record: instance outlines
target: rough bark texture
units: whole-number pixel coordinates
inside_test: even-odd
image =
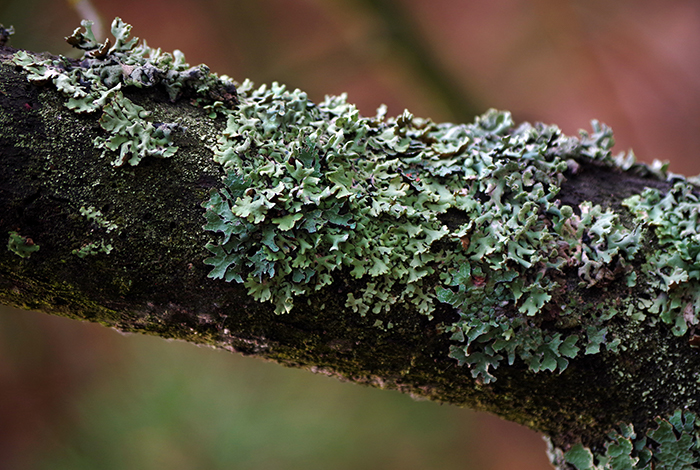
[[[349,292],[359,293],[365,284],[342,270],[335,272],[332,285],[296,301],[290,314],[275,315],[273,304],[252,299],[243,285],[207,278],[210,268],[202,261],[211,255],[204,247],[214,236],[204,230],[204,207],[212,188],[223,188],[224,168],[213,160],[211,147],[227,122],[221,117],[210,119],[207,112],[184,99],[172,104],[162,89],[124,89],[130,100],[153,112],[155,121],[179,122],[188,129],[174,138],[179,150],[171,159],[146,158],[137,166],[112,167],[92,141],[103,134],[96,113],[79,115],[64,107],[65,98],[51,84],[40,86],[28,83],[26,73],[10,61],[13,49],[0,49],[0,235],[15,234],[15,241],[25,248],[40,247],[25,259],[9,248],[0,250],[0,303],[98,323],[124,331],[139,332],[205,344],[373,386],[398,390],[419,397],[491,412],[544,433],[564,452],[579,442],[599,454],[605,453],[606,433],[626,423],[641,432],[655,427],[655,417],[669,417],[678,409],[699,412],[697,387],[700,356],[691,346],[694,335],[676,336],[664,321],[633,321],[623,314],[607,323],[607,334],[619,340],[620,350],[575,356],[563,372],[534,371],[518,357],[511,367],[504,363],[493,373],[498,380],[485,383],[450,356],[450,347],[456,343],[442,330],[459,319],[457,309],[439,302],[431,318],[406,305],[399,305],[381,318],[393,324],[393,329],[375,328],[376,317],[355,315],[345,303]],[[649,187],[666,194],[674,184],[651,173],[629,172],[579,156],[577,170],[567,173],[558,200],[573,207],[586,200],[622,213],[622,200]],[[551,311],[571,301],[594,304],[644,291],[626,286],[624,276],[585,290],[575,269],[559,274],[564,291],[550,302]],[[109,234],[110,252],[78,257],[75,251],[92,243],[96,251],[108,236],[107,224],[82,216],[80,210],[91,206],[120,227],[118,235]],[[652,235],[644,238],[642,251],[652,251],[659,241]],[[628,264],[643,276],[642,258],[637,257]],[[461,215],[447,212],[446,224],[459,224]]]

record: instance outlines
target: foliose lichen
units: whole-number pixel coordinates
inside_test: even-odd
[[[8,232],[9,238],[7,246],[8,250],[22,258],[29,258],[31,254],[39,250],[40,246],[34,242],[31,238],[24,237],[15,231]]]
[[[228,170],[224,190],[214,190],[206,206],[207,230],[222,233],[222,238],[208,245],[212,278],[243,283],[256,300],[274,302],[277,314],[291,311],[295,299],[331,284],[333,272],[341,272],[357,282],[361,290],[347,294],[346,308],[357,315],[379,315],[404,304],[430,316],[438,301],[454,306],[461,319],[445,328],[455,342],[449,355],[470,366],[474,377],[486,383],[496,380],[492,372],[505,358],[511,365],[518,357],[534,371],[563,371],[576,355],[619,350],[620,342],[607,327],[615,315],[625,315],[632,322],[654,317],[674,324],[676,334],[684,334],[686,324],[696,324],[697,283],[700,271],[692,266],[700,249],[693,222],[679,228],[678,216],[686,220],[695,197],[691,183],[681,180],[660,207],[652,189],[623,203],[632,211],[622,222],[620,213],[585,201],[573,208],[557,199],[562,183],[576,171],[578,159],[627,170],[636,165],[632,154],[614,157],[609,153],[614,141],[610,129],[594,121],[592,134],[582,133],[580,138],[567,137],[555,126],[525,124],[515,127],[509,113],[492,110],[468,125],[438,124],[405,113],[389,120],[383,107],[375,117],[365,118],[341,95],[314,105],[301,90],[290,91],[278,84],[256,88],[248,80],[239,87],[241,107],[228,113],[227,127],[219,141],[214,158]],[[613,281],[629,289],[641,282],[661,292],[656,299],[641,298],[635,305],[609,301],[579,304],[588,292],[605,287]],[[660,250],[646,262],[650,272],[665,266],[661,275],[637,274],[632,264],[650,230],[658,237]],[[645,171],[665,178],[665,167],[656,164]]]
[[[533,371],[564,371],[573,357],[625,348],[613,332],[617,317],[633,323],[662,319],[680,336],[698,323],[700,280],[700,230],[697,219],[697,191],[691,182],[668,174],[664,165],[657,163],[644,170],[660,179],[675,178],[676,184],[667,194],[651,188],[624,201],[622,208],[585,201],[567,206],[558,196],[564,182],[575,174],[581,164],[614,167],[622,171],[639,167],[631,153],[613,158],[611,129],[594,121],[592,133],[568,138],[556,126],[523,124],[516,127],[509,113],[491,110],[470,124],[435,123],[408,113],[389,119],[383,106],[374,117],[363,117],[344,95],[313,104],[304,92],[277,85],[256,87],[247,79],[237,89],[230,79],[211,74],[205,66],[189,67],[179,51],[167,55],[129,38],[130,26],[117,19],[111,24],[116,44],[96,42],[87,21],[67,41],[86,52],[81,62],[64,58],[42,61],[19,51],[14,59],[36,84],[50,81],[69,98],[65,105],[76,112],[99,112],[106,136],[94,141],[105,153],[117,152],[113,165],[136,164],[146,156],[170,157],[177,149],[171,136],[182,127],[175,123],[156,123],[146,111],[121,94],[128,87],[164,86],[172,100],[185,96],[228,123],[215,148],[214,159],[227,170],[222,189],[214,189],[205,204],[206,230],[213,233],[208,245],[211,278],[243,284],[255,300],[273,303],[276,313],[290,313],[296,302],[340,279],[354,285],[344,302],[348,314],[371,316],[370,324],[391,329],[386,312],[410,308],[430,317],[440,301],[454,308],[460,318],[442,328],[453,340],[449,355],[469,367],[476,380],[489,384],[501,362],[523,361]],[[85,255],[107,250],[105,242],[90,242],[75,253]],[[656,249],[649,257],[638,248],[651,243]],[[620,294],[598,298],[609,286]]]
[[[81,207],[79,210],[80,214],[84,216],[87,220],[102,228],[108,233],[113,231],[117,229],[118,225],[110,221],[105,218],[100,210],[98,210],[92,206],[86,207]]]
[[[565,453],[555,448],[549,448],[550,458],[557,468],[567,468],[566,464],[570,464],[578,470],[648,470],[657,469],[689,470],[697,468],[696,464],[700,461],[700,430],[696,415],[688,411],[677,410],[673,415],[665,419],[658,416],[655,421],[656,426],[644,435],[637,435],[632,424],[621,424],[618,431],[611,431],[602,451],[595,452],[579,443],[573,446]]]
[[[684,181],[677,181],[668,193],[664,194],[655,189],[647,188],[641,194],[630,197],[622,203],[634,214],[637,223],[652,228],[657,240],[658,248],[647,257],[642,269],[647,274],[646,283],[652,292],[657,292],[656,298],[646,299],[648,311],[659,316],[664,322],[673,325],[672,332],[678,336],[684,335],[690,326],[696,326],[699,321],[697,313],[700,309],[700,291],[697,284],[700,279],[700,227],[698,223],[698,214],[700,207],[697,189],[692,185]]]
[[[42,61],[23,51],[16,52],[12,61],[29,72],[28,78],[32,83],[41,84],[51,81],[68,99],[65,106],[77,113],[101,112],[100,124],[109,137],[98,137],[94,142],[97,147],[103,149],[103,156],[114,151],[117,155],[112,164],[117,167],[125,164],[136,165],[144,158],[150,156],[166,158],[175,154],[178,149],[173,142],[173,132],[186,130],[177,123],[156,123],[150,113],[124,96],[121,89],[130,87],[143,88],[163,86],[172,101],[184,96],[192,98],[195,103],[226,108],[236,106],[236,86],[226,77],[218,77],[205,66],[190,67],[185,61],[183,54],[177,50],[172,54],[148,47],[145,42],[138,44],[138,38],[129,39],[131,26],[116,18],[110,27],[115,39],[112,46],[110,38],[100,45],[91,30],[92,22],[85,20],[81,23],[85,30],[76,29],[66,40],[72,46],[85,51],[83,58],[78,62],[62,57]]]
[[[91,242],[84,245],[79,248],[72,251],[72,254],[76,255],[81,258],[88,256],[96,255],[102,253],[109,254],[113,249],[112,244],[105,244],[103,240],[99,242]]]
[[[224,190],[214,191],[206,206],[207,230],[223,233],[221,239],[206,246],[213,255],[204,262],[213,266],[210,277],[243,283],[256,300],[274,302],[278,314],[292,310],[295,299],[332,283],[331,273],[343,270],[362,286],[359,292],[347,294],[346,308],[359,315],[380,314],[400,304],[411,304],[429,316],[438,300],[456,307],[461,319],[446,328],[455,342],[450,354],[462,364],[469,364],[475,377],[488,383],[496,378],[490,373],[506,356],[510,364],[519,356],[533,371],[566,369],[569,360],[581,352],[594,355],[603,345],[614,352],[620,341],[606,336],[610,308],[589,311],[585,320],[571,308],[553,312],[554,305],[567,305],[564,272],[576,271],[582,288],[595,286],[624,275],[629,286],[636,283],[629,263],[637,253],[644,227],[625,228],[615,212],[587,202],[575,208],[561,204],[556,196],[575,157],[583,156],[613,165],[611,130],[594,122],[594,133],[578,139],[565,136],[554,126],[524,124],[516,128],[508,112],[490,111],[470,125],[439,124],[413,117],[409,112],[388,120],[382,107],[374,118],[365,118],[341,95],[313,105],[301,90],[290,91],[278,84],[256,88],[248,80],[239,87],[240,107],[228,115],[228,123],[214,156],[228,171]],[[540,326],[550,316],[568,317],[570,334],[549,333]]]
[[[103,230],[108,234],[119,228],[118,225],[104,218],[102,212],[91,206],[89,207],[81,207],[79,210],[80,214],[97,227]],[[102,253],[108,254],[112,252],[113,246],[103,240],[88,242],[76,249],[72,250],[72,254],[76,255],[81,258],[95,255]]]

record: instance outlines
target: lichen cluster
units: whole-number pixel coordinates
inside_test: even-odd
[[[346,307],[361,315],[386,311],[395,303],[411,302],[428,315],[433,308],[433,294],[424,288],[424,280],[446,256],[446,251],[432,248],[450,232],[437,218],[449,208],[450,192],[436,187],[399,158],[408,148],[411,138],[405,135],[412,117],[406,116],[397,126],[384,124],[382,117],[366,120],[342,97],[334,97],[314,106],[300,90],[290,92],[280,85],[255,89],[246,81],[239,89],[241,103],[237,112],[229,114],[228,123],[214,157],[230,172],[226,182],[227,189],[213,194],[207,204],[207,230],[224,232],[223,240],[206,247],[215,255],[204,262],[214,266],[210,277],[243,282],[257,300],[275,302],[277,313],[290,312],[295,297],[320,289],[334,281],[330,274],[345,268],[351,278],[364,281],[361,295],[348,294]]]
[[[604,452],[595,453],[580,444],[575,445],[565,453],[558,449],[550,449],[550,459],[560,468],[567,468],[565,464],[573,465],[577,470],[645,470],[660,469],[689,470],[697,468],[696,464],[700,461],[700,430],[696,415],[690,412],[678,410],[667,419],[656,417],[656,427],[650,430],[643,436],[638,435],[631,424],[621,425],[619,431],[609,432]]]
[[[600,126],[580,140],[564,136],[555,126],[527,125],[515,127],[508,112],[490,111],[470,125],[438,124],[405,114],[388,120],[381,109],[376,117],[364,118],[342,97],[329,97],[318,105],[311,103],[303,92],[276,85],[256,89],[247,81],[238,89],[241,101],[238,110],[229,113],[228,124],[214,156],[229,172],[224,190],[214,192],[206,204],[207,230],[224,233],[221,239],[206,246],[214,255],[204,262],[214,267],[209,276],[245,284],[254,299],[274,302],[278,313],[290,312],[295,298],[331,284],[331,272],[342,270],[361,286],[359,293],[347,294],[346,308],[359,315],[380,314],[400,304],[412,304],[429,316],[438,300],[456,307],[461,319],[446,329],[457,343],[450,354],[461,362],[471,364],[473,375],[486,383],[495,379],[489,370],[497,366],[505,354],[511,364],[519,356],[535,371],[563,369],[582,349],[589,354],[598,352],[602,343],[614,351],[620,342],[606,336],[607,312],[593,310],[585,320],[572,309],[552,310],[565,303],[564,273],[574,271],[587,288],[623,275],[634,285],[629,262],[636,254],[643,229],[627,229],[612,210],[586,203],[575,209],[561,204],[556,197],[575,156],[584,155],[612,165],[610,129]],[[540,327],[545,317],[567,317],[569,334],[549,333]],[[441,283],[436,290],[428,286]]]
[[[228,122],[214,149],[214,159],[227,170],[222,189],[214,189],[205,204],[206,230],[213,233],[205,263],[212,266],[209,277],[243,284],[255,300],[273,303],[278,314],[290,312],[296,302],[337,281],[353,286],[344,297],[345,314],[373,316],[374,325],[392,327],[385,313],[410,308],[430,317],[440,301],[453,307],[460,319],[442,328],[452,338],[451,357],[471,368],[473,377],[486,384],[496,379],[492,372],[504,361],[522,360],[533,371],[563,371],[575,356],[625,347],[612,332],[619,317],[629,322],[664,320],[678,336],[696,324],[700,298],[700,244],[695,186],[680,178],[667,194],[651,188],[624,201],[621,209],[586,201],[572,205],[561,204],[559,193],[566,178],[575,178],[581,165],[615,167],[622,172],[636,166],[632,156],[611,157],[613,139],[610,129],[593,121],[593,132],[567,138],[557,127],[540,124],[515,126],[509,113],[491,110],[470,124],[439,124],[404,113],[389,119],[383,106],[374,117],[364,117],[343,97],[329,97],[315,105],[305,93],[276,84],[258,87],[245,80],[237,90],[229,79],[211,74],[205,66],[190,67],[178,51],[171,55],[129,39],[130,26],[117,19],[111,24],[116,44],[97,43],[86,21],[84,33],[77,30],[67,40],[87,53],[79,63],[65,58],[41,61],[19,50],[13,61],[27,70],[32,83],[51,82],[69,98],[65,105],[77,113],[98,112],[105,135],[94,142],[107,153],[117,153],[113,165],[136,164],[147,156],[169,157],[178,149],[171,140],[178,123],[155,123],[149,113],[121,94],[127,87],[164,87],[172,101],[185,95],[209,110],[212,118],[223,117]],[[75,252],[80,256],[108,251],[108,244],[94,242]],[[646,169],[661,179],[667,177],[663,165]],[[639,249],[644,243],[655,246],[648,256]],[[633,298],[632,289],[652,294]]]
[[[21,50],[14,54],[14,62],[29,72],[28,78],[32,83],[41,84],[51,81],[68,99],[65,106],[77,113],[101,112],[100,125],[107,133],[107,137],[98,137],[94,142],[97,147],[103,149],[103,156],[114,151],[117,155],[112,164],[117,167],[125,164],[136,165],[147,156],[167,158],[172,156],[179,148],[173,144],[172,133],[182,129],[178,123],[163,123],[155,122],[150,112],[124,96],[121,89],[130,87],[143,88],[163,86],[173,101],[183,96],[191,96],[199,103],[211,106],[216,103],[224,107],[235,105],[236,97],[234,84],[224,77],[218,77],[205,66],[190,67],[185,61],[182,53],[176,50],[172,55],[138,42],[138,38],[129,39],[131,26],[116,17],[110,29],[115,38],[114,46],[108,38],[103,44],[98,43],[91,29],[92,22],[83,20],[84,33],[78,28],[66,39],[72,46],[85,51],[84,57],[79,62],[63,57],[43,61]]]
[[[653,228],[659,246],[648,255],[642,269],[648,276],[646,282],[650,292],[657,293],[655,297],[644,300],[648,311],[659,316],[664,322],[673,325],[672,332],[678,336],[684,335],[689,327],[697,325],[699,320],[696,312],[700,312],[700,290],[697,285],[700,278],[700,222],[697,215],[700,210],[700,202],[696,188],[684,181],[678,181],[667,194],[663,194],[655,189],[647,188],[641,194],[630,197],[623,203],[635,216],[637,223]]]

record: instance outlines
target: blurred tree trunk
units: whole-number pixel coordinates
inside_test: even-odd
[[[641,432],[656,427],[656,416],[669,417],[679,408],[697,412],[697,377],[700,359],[688,336],[677,337],[662,321],[634,323],[621,316],[614,333],[621,340],[620,351],[577,356],[563,373],[533,372],[520,360],[499,367],[491,384],[473,378],[471,369],[448,357],[452,342],[442,327],[459,319],[456,311],[441,303],[431,319],[410,308],[391,315],[392,329],[374,328],[374,319],[350,313],[345,298],[361,286],[337,278],[332,285],[300,302],[290,314],[275,315],[272,304],[255,302],[242,285],[209,279],[204,259],[211,255],[203,248],[211,237],[204,230],[204,203],[211,188],[221,188],[224,170],[212,160],[211,146],[225,125],[223,118],[209,119],[208,112],[184,102],[173,104],[159,91],[131,90],[129,97],[154,113],[184,124],[189,131],[178,138],[179,153],[169,159],[147,159],[134,167],[112,168],[92,143],[102,132],[95,114],[76,114],[62,106],[65,100],[53,87],[28,84],[25,74],[8,61],[12,51],[0,48],[0,233],[7,237],[8,249],[0,250],[0,303],[98,323],[121,330],[175,338],[264,358],[367,385],[401,391],[422,398],[489,411],[544,433],[563,451],[580,442],[600,453],[605,453],[606,433],[630,422]],[[586,200],[602,201],[619,211],[621,200],[648,186],[667,191],[671,183],[614,169],[583,164],[562,189],[559,198],[572,204]],[[659,241],[649,238],[647,250]],[[111,223],[121,228],[112,234]],[[625,286],[609,286],[611,292]]]

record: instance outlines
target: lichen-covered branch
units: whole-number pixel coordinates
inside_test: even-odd
[[[142,332],[214,346],[438,401],[487,410],[539,430],[552,439],[552,460],[561,468],[695,468],[700,461],[697,427],[700,336],[696,335],[700,304],[700,244],[697,189],[692,180],[667,173],[663,165],[637,165],[631,155],[613,156],[611,130],[595,121],[592,132],[569,138],[551,125],[515,124],[507,112],[490,111],[471,124],[440,124],[405,113],[390,119],[383,108],[373,117],[363,117],[342,95],[312,104],[303,92],[275,84],[259,87],[211,74],[206,66],[190,67],[179,52],[163,53],[129,38],[130,27],[117,18],[111,27],[116,41],[97,44],[86,21],[67,41],[86,52],[80,61],[0,48],[0,234],[6,234],[7,250],[0,250],[0,302],[96,322],[125,331]]]

